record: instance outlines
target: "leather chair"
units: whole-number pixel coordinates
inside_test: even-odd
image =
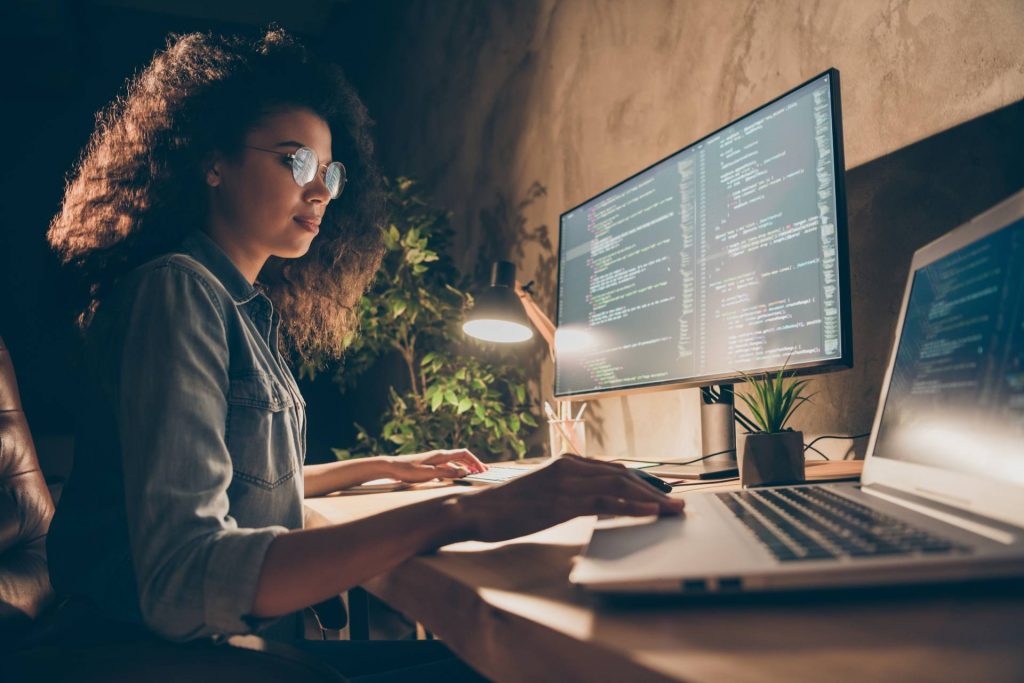
[[[3,340],[0,336],[0,650],[16,650],[15,656],[0,656],[0,680],[65,681],[181,681],[216,680],[220,683],[263,681],[308,681],[344,683],[344,678],[318,660],[286,645],[270,642],[254,636],[235,636],[220,644],[207,641],[179,644],[143,637],[110,644],[86,645],[82,634],[59,627],[67,618],[68,608],[60,611],[47,573],[45,539],[55,508],[40,467],[18,391],[13,365]]]
[[[45,544],[54,505],[39,465],[33,442],[21,404],[13,366],[4,342],[0,336],[0,641],[10,643],[29,630],[29,626],[54,602],[54,593],[48,576]]]

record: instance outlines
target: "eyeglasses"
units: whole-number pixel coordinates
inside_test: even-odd
[[[301,147],[293,153],[285,153],[274,150],[248,145],[244,146],[248,148],[275,154],[285,159],[286,163],[291,167],[293,179],[299,187],[303,187],[312,182],[320,168],[324,168],[324,181],[332,199],[337,199],[343,191],[347,181],[347,172],[345,166],[340,162],[336,161],[326,165],[320,163],[317,155],[311,148]]]

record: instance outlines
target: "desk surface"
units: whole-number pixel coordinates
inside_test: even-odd
[[[495,544],[465,543],[448,546],[433,555],[416,557],[364,585],[367,590],[434,632],[474,667],[496,681],[822,681],[1024,681],[1024,592],[1023,583],[780,597],[723,603],[677,602],[671,605],[617,606],[578,591],[566,581],[574,558],[589,538],[594,518],[582,518],[530,536]],[[334,496],[307,500],[307,504],[334,522],[348,521],[464,488],[429,484],[400,492]],[[684,492],[731,488],[735,481],[687,486]]]

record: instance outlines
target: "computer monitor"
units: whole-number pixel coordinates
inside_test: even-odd
[[[801,373],[852,366],[852,352],[839,72],[832,68],[739,119],[676,152],[560,215],[555,378],[555,396],[568,400],[604,397],[627,392],[701,386],[704,404],[731,403],[731,383],[742,380],[742,373],[772,372],[784,366]],[[704,434],[705,455],[729,441]],[[728,430],[734,429],[729,405]]]

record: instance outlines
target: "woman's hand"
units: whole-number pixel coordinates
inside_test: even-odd
[[[450,450],[437,450],[416,454],[385,457],[387,476],[408,483],[415,483],[429,481],[435,479],[456,479],[466,475],[486,471],[487,467],[469,451],[464,449],[454,449]]]
[[[633,474],[622,465],[584,458],[574,455],[564,455],[544,467],[509,482],[474,494],[461,496],[455,501],[469,537],[475,540],[497,541],[529,534],[579,516],[601,514],[636,516],[682,514],[683,500],[670,498]]]

